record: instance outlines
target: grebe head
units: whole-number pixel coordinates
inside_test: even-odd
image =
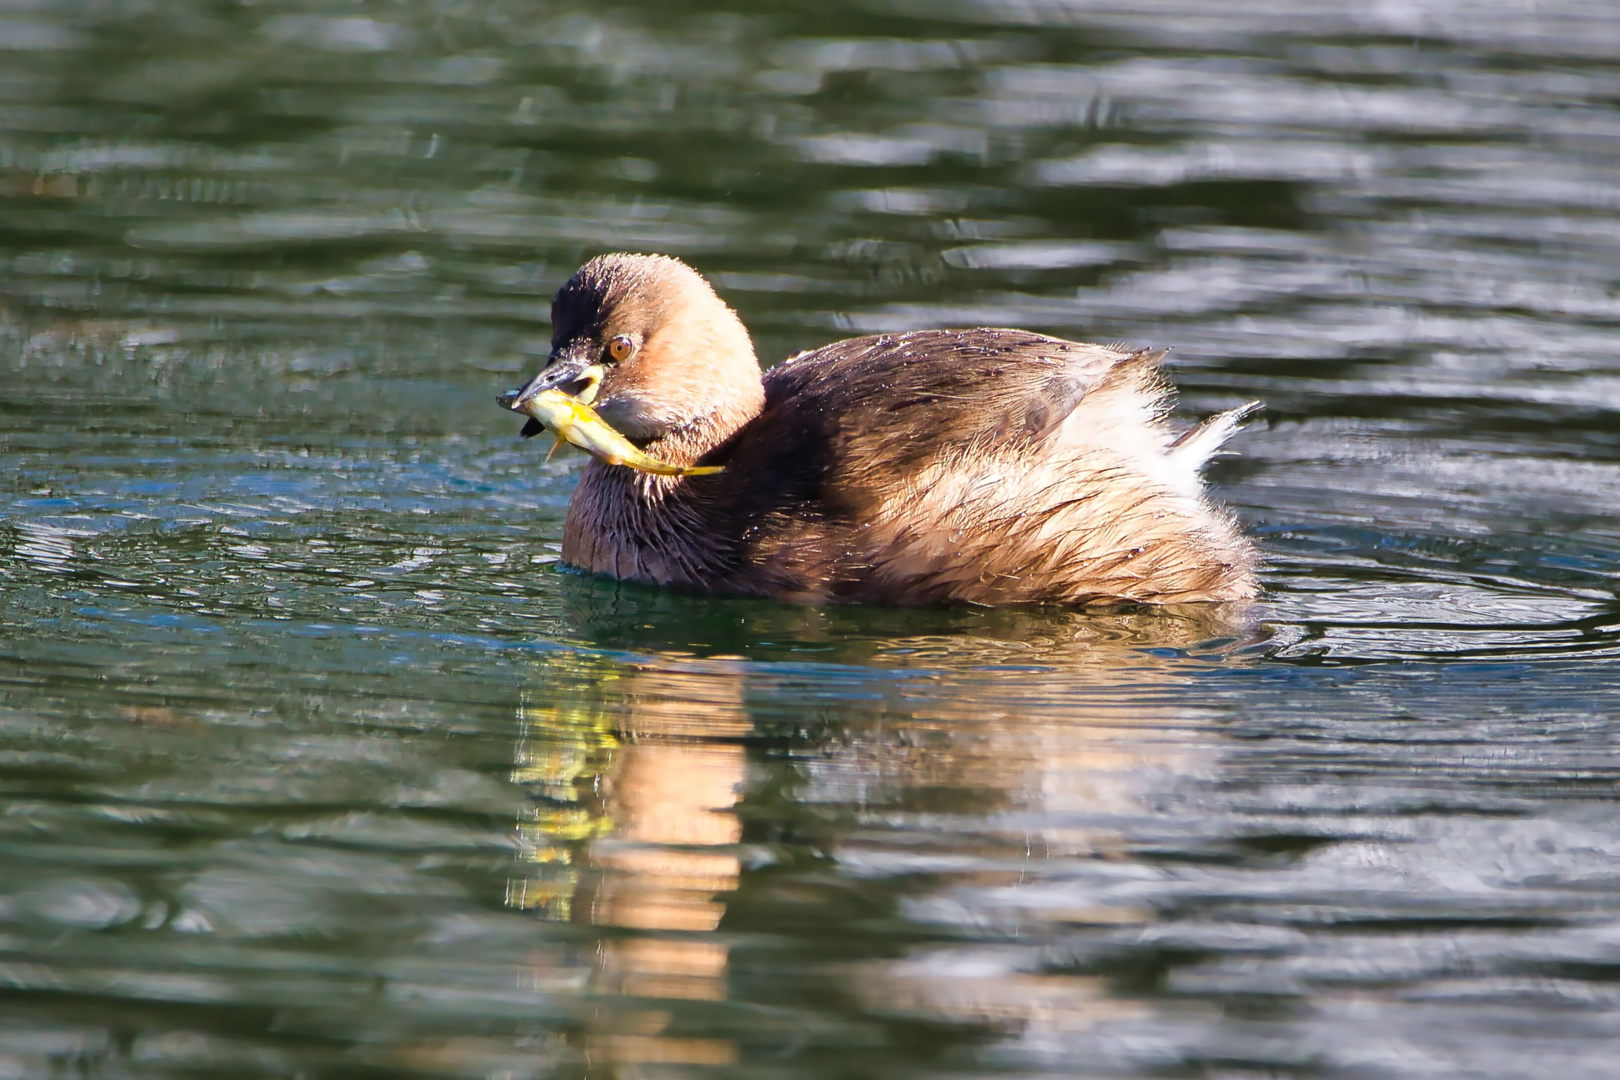
[[[697,454],[721,443],[761,410],[763,402],[761,376],[749,335],[735,312],[722,301],[703,277],[679,260],[664,256],[612,254],[589,260],[560,288],[552,303],[553,335],[548,363],[525,387],[502,400],[510,408],[545,389],[558,388],[593,406],[605,420],[630,439],[644,443],[671,438]]]

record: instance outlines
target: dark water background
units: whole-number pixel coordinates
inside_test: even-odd
[[[340,4],[22,0],[0,9],[0,1077],[1545,1077],[1620,1076],[1620,9],[1607,2],[1076,3],[976,0],[604,5],[488,0]],[[1270,409],[1213,478],[1268,553],[1267,598],[1242,627],[1221,616],[797,608],[620,587],[554,565],[577,455],[547,463],[492,401],[544,355],[548,294],[585,257],[614,248],[679,253],[711,276],[752,327],[765,361],[856,331],[981,323],[1174,348],[1187,416],[1261,397]]]

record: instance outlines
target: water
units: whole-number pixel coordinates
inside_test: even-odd
[[[720,6],[461,3],[214,5],[13,4],[0,18],[0,1076],[149,1077],[1610,1077],[1620,1070],[1620,727],[1620,18],[1604,3],[1083,4],[913,0]],[[584,257],[613,248],[675,252],[707,272],[750,325],[766,360],[857,332],[938,325],[1018,325],[1080,339],[1172,346],[1187,416],[1263,397],[1270,408],[1213,479],[1267,552],[1266,599],[1251,612],[888,611],[719,600],[616,585],[556,565],[577,455],[544,456],[492,402],[544,356],[548,294]]]

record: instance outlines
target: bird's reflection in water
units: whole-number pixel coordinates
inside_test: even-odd
[[[1188,672],[1226,661],[1245,631],[1218,612],[1092,614],[1028,612],[979,616],[964,633],[960,614],[906,613],[889,630],[850,634],[839,612],[776,606],[744,611],[729,633],[753,643],[754,657],[698,657],[659,637],[656,620],[632,603],[590,623],[591,637],[634,652],[583,652],[546,661],[525,706],[516,777],[533,795],[533,810],[521,827],[529,865],[511,885],[510,904],[583,930],[592,949],[590,983],[599,1004],[582,1035],[593,1061],[724,1065],[742,1056],[733,1040],[706,1036],[700,1009],[728,1001],[729,945],[719,930],[742,876],[740,803],[751,765],[745,738],[809,743],[806,753],[753,752],[762,774],[793,774],[776,790],[792,794],[787,805],[750,815],[804,814],[823,850],[863,876],[919,874],[907,909],[944,923],[1000,917],[995,911],[950,912],[954,904],[1023,904],[1027,868],[1046,859],[1128,859],[1117,823],[1186,774],[1207,767],[1207,713],[1189,687]],[[838,961],[852,995],[872,1017],[905,1016],[974,1029],[1068,1030],[1135,1009],[1096,979],[999,968],[992,949],[978,957],[970,935],[947,949],[921,943],[900,957],[886,947],[880,959]],[[1069,925],[1128,926],[1152,921],[1152,912],[1059,888],[1028,910]],[[750,924],[778,921],[756,905],[798,908],[815,892],[791,877],[752,890]],[[828,807],[844,812],[828,836]]]
[[[727,947],[713,938],[739,878],[741,826],[735,809],[748,766],[738,739],[752,729],[742,705],[742,678],[723,669],[703,673],[581,656],[560,672],[550,702],[526,704],[515,778],[539,794],[532,817],[519,825],[529,861],[544,872],[513,880],[508,902],[554,919],[597,928],[593,992],[632,1002],[724,1001],[726,995]],[[723,1064],[736,1059],[730,1040],[671,1035],[669,1008],[633,1007],[608,1011],[588,1026],[586,1054],[616,1062]]]

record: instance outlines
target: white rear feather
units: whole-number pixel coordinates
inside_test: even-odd
[[[1181,466],[1193,471],[1201,469],[1240,428],[1245,420],[1265,407],[1262,401],[1251,401],[1239,407],[1213,415],[1178,437],[1169,447],[1169,454]]]

